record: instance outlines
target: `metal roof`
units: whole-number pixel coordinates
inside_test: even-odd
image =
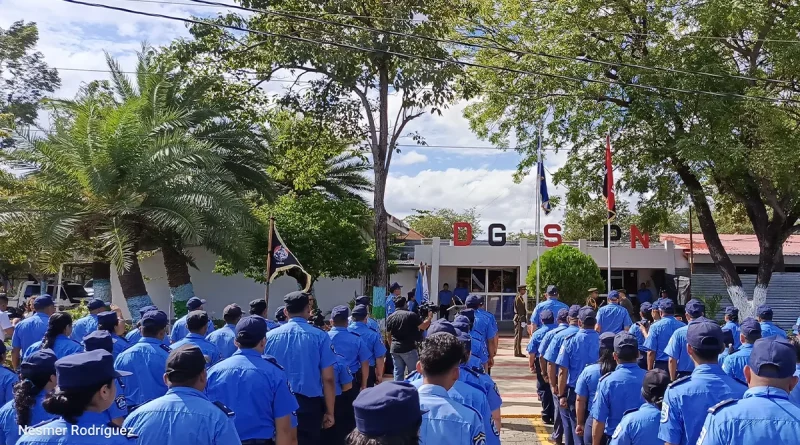
[[[719,236],[726,251],[730,255],[759,255],[759,244],[755,235],[737,234],[720,234]],[[661,234],[660,238],[662,242],[668,240],[673,241],[676,247],[687,251],[690,249],[689,234]],[[787,256],[796,256],[800,255],[800,236],[795,235],[789,237],[784,244],[783,254]],[[693,249],[695,254],[708,255],[709,250],[702,234],[693,234]]]

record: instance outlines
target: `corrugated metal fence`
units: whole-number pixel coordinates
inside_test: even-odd
[[[774,314],[773,321],[783,329],[790,330],[800,315],[800,273],[777,273],[772,276],[767,295],[767,304],[772,307]],[[695,274],[692,276],[691,289],[693,296],[708,296],[719,295],[723,297],[719,316],[721,318],[724,312],[724,307],[731,305],[725,284],[719,274]],[[756,275],[740,275],[745,290],[752,298],[752,293],[755,286]]]

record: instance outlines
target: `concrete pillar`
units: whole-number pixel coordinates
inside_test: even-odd
[[[528,269],[531,261],[528,257],[528,244],[526,238],[521,238],[519,241],[519,261],[520,271],[518,279],[518,284],[525,284],[528,272]]]
[[[578,241],[578,247],[581,252],[585,254],[588,254],[588,241],[583,239],[582,239]]]
[[[440,251],[441,241],[439,237],[434,237],[432,240],[432,254],[430,278],[429,289],[431,294],[430,299],[438,304],[439,283]]]
[[[665,263],[666,265],[666,273],[674,275],[676,271],[675,250],[673,242],[668,240],[664,243],[665,247],[665,251],[666,259]]]

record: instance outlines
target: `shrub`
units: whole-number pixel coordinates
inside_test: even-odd
[[[587,295],[587,289],[595,287],[602,290],[605,286],[599,268],[591,256],[583,253],[578,249],[572,246],[562,244],[542,254],[540,258],[541,264],[541,283],[543,293],[548,285],[555,284],[559,289],[560,299],[566,303],[584,305]],[[529,268],[526,282],[532,298],[535,299],[536,277],[536,261],[534,261]]]

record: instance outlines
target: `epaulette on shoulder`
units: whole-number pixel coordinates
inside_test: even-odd
[[[678,379],[669,384],[668,387],[671,388],[679,385],[683,383],[687,382],[691,379],[691,375],[689,375]]]
[[[362,336],[361,335],[355,332],[349,331],[347,332],[349,332],[353,335],[358,337]]]
[[[374,332],[378,333],[380,332],[376,329],[372,327],[369,327],[368,325],[368,329],[372,330]]]
[[[638,407],[636,408],[635,408],[627,410],[623,413],[623,417],[628,414],[635,412],[639,410],[639,407]]]
[[[32,426],[32,428],[36,428],[45,425],[58,419],[58,417],[56,417],[46,420],[43,421],[37,424]]]
[[[481,384],[473,382],[465,382],[467,385],[478,390],[485,395],[487,395],[487,392],[485,387]]]
[[[266,355],[262,355],[262,359],[263,358],[268,362],[274,365],[280,369],[283,370],[284,368],[280,365],[275,357],[268,355],[264,354]]]
[[[574,333],[573,333],[569,335],[564,338],[564,342],[565,342],[573,337],[578,333],[576,332]],[[563,342],[562,344],[564,344]]]
[[[171,351],[170,347],[162,343],[159,345],[161,348],[161,349],[169,353]]]
[[[221,402],[217,401],[213,402],[213,404],[221,410],[228,417],[234,417],[235,413],[226,406]]]
[[[416,371],[411,372],[413,373],[408,374],[407,378],[405,379],[409,382],[411,382],[420,378],[421,377],[419,373]]]
[[[485,371],[483,367],[478,367],[476,366],[471,368],[477,375],[481,375],[485,374]]]
[[[463,403],[460,404],[473,412],[477,415],[479,419],[482,418],[481,414],[474,408],[473,407]],[[458,403],[460,403],[459,401]]]
[[[727,399],[713,406],[708,409],[708,413],[714,414],[715,413],[719,410],[727,406],[734,405],[737,401],[737,399]]]
[[[610,375],[612,374],[612,372],[608,372],[610,373],[607,373],[600,377],[599,381],[601,381],[606,378]]]
[[[478,378],[479,376],[479,374],[472,368],[468,366],[465,366],[460,369],[471,374],[475,377]]]

